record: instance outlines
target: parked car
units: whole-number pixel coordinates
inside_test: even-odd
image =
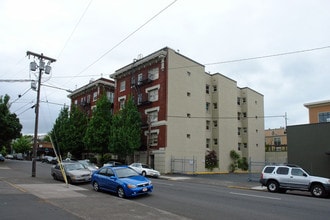
[[[153,188],[152,182],[145,177],[140,175],[134,170],[126,166],[112,167],[114,166],[107,166],[101,168],[93,173],[91,182],[94,190],[98,191],[102,190],[111,192],[116,193],[118,197],[122,198],[127,197],[132,197],[152,192]]]
[[[57,164],[57,157],[49,156],[43,156],[41,160],[42,163],[44,163]]]
[[[309,175],[306,171],[299,167],[300,166],[285,164],[287,165],[268,165],[263,168],[260,179],[260,183],[264,186],[266,186],[269,192],[279,192],[284,193],[288,190],[292,190],[309,191],[313,196],[318,197],[324,197],[328,195],[330,191],[330,179],[321,177],[313,176]]]
[[[89,162],[91,161],[87,159],[85,160],[79,160],[77,161],[83,165],[92,172],[98,169],[99,169],[99,167],[95,165],[96,164]]]
[[[86,168],[81,164],[76,162],[72,163],[73,162],[64,162],[66,163],[62,163],[62,165],[64,169],[68,183],[78,183],[89,182],[91,179],[91,171]],[[64,176],[63,178],[62,172],[60,168],[60,164],[57,164],[52,166],[51,171],[51,176],[56,180],[60,180],[64,181]]]
[[[104,164],[103,163],[103,167],[108,166],[123,166],[123,164],[119,162],[115,161],[110,161],[108,162]]]
[[[160,172],[158,171],[153,169],[146,164],[140,163],[133,163],[128,166],[130,167],[136,171],[140,174],[144,176],[149,176],[158,178],[160,176]]]
[[[2,154],[0,154],[0,162],[4,162],[5,160],[5,156],[4,158]]]
[[[14,156],[12,154],[8,154],[4,157],[7,159],[14,159]]]

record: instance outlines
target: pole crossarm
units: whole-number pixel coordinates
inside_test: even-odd
[[[52,62],[56,62],[56,59],[48,57],[43,55],[43,53],[39,54],[29,51],[27,51],[27,56],[31,56],[31,55],[40,59],[50,60],[48,61]]]

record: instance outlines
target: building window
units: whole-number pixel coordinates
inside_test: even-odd
[[[238,127],[238,135],[241,135],[241,129],[242,128]]]
[[[153,122],[157,122],[158,120],[158,111],[156,110],[152,111],[151,111],[147,113],[148,115],[148,117],[151,123]]]
[[[245,97],[242,99],[244,104],[245,102],[246,104],[246,98]]]
[[[132,76],[131,79],[131,85],[134,86],[135,84],[135,76]]]
[[[241,103],[241,101],[240,97],[237,97],[237,105],[240,105]]]
[[[97,99],[97,92],[94,92],[93,95],[93,101],[96,101]]]
[[[206,84],[206,94],[209,94],[209,85]]]
[[[244,143],[244,148],[247,148],[247,143]]]
[[[213,139],[214,145],[218,145],[218,139],[216,138]]]
[[[213,92],[216,92],[217,90],[217,86],[215,84],[213,87]]]
[[[142,94],[140,92],[138,95],[138,104],[139,106],[142,102]]]
[[[213,109],[217,109],[218,107],[217,108],[217,103],[213,103]]]
[[[330,112],[322,112],[318,114],[319,122],[321,123],[326,122],[330,122]]]
[[[274,137],[274,145],[276,146],[280,146],[281,144],[281,138],[279,137]]]
[[[148,92],[148,100],[152,102],[157,101],[158,101],[158,89],[154,89],[149,91]]]
[[[208,113],[210,104],[209,102],[206,102],[206,110]]]
[[[210,139],[208,137],[206,140],[206,148],[209,148],[210,146]]]
[[[191,74],[191,72],[187,71],[187,75],[190,76]]]
[[[192,135],[188,134],[185,136],[189,139],[192,137],[190,136]]]
[[[239,143],[238,144],[238,151],[241,151],[241,145],[243,144]]]
[[[138,84],[139,86],[142,82],[143,78],[143,74],[141,73],[139,74],[138,75]]]
[[[74,103],[76,106],[78,104],[78,100],[75,100]]]
[[[214,120],[213,122],[213,126],[215,129],[218,125],[218,124],[217,120]]]
[[[152,146],[156,146],[158,143],[158,132],[151,132],[150,135],[149,144]]]
[[[159,71],[158,67],[156,68],[154,68],[148,71],[148,78],[151,80],[155,80],[159,78]]]
[[[109,91],[108,90],[106,94],[108,99],[112,104],[114,101],[114,93]]]
[[[238,112],[237,115],[237,119],[240,120],[241,118],[241,112]]]
[[[120,97],[119,102],[120,109],[123,109],[125,104],[125,98],[121,98]]]
[[[189,92],[187,92],[187,96],[190,97],[191,95],[191,93]]]
[[[247,133],[247,127],[244,127],[243,130],[244,133]]]
[[[120,81],[120,92],[125,91],[126,85],[126,81],[122,81],[121,83]]]
[[[245,112],[243,112],[243,117],[246,118],[247,117],[247,113]]]
[[[191,114],[189,113],[187,113],[187,117],[190,118],[191,116]]]
[[[91,95],[89,95],[91,94],[87,95],[87,103],[90,103],[91,101]]]
[[[206,130],[209,130],[210,128],[210,121],[208,119],[206,122]]]

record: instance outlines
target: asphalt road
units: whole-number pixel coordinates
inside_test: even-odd
[[[328,219],[330,214],[330,199],[322,199],[311,197],[309,192],[293,192],[285,194],[275,194],[255,188],[259,183],[248,181],[248,175],[230,174],[204,176],[166,176],[166,178],[152,179],[154,186],[154,192],[149,195],[130,199],[121,199],[111,194],[102,192],[94,192],[90,184],[71,185],[67,186],[63,182],[54,181],[50,175],[50,165],[37,162],[37,177],[31,178],[31,161],[7,161],[0,164],[0,207],[1,219],[20,219],[26,216],[35,219],[58,219],[204,219],[297,219],[301,220],[308,219]]]

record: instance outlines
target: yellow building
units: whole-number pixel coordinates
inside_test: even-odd
[[[330,122],[330,100],[325,100],[327,101],[321,101],[317,102],[309,103],[304,104],[305,107],[308,108],[309,112],[309,122],[310,124],[315,123]]]

